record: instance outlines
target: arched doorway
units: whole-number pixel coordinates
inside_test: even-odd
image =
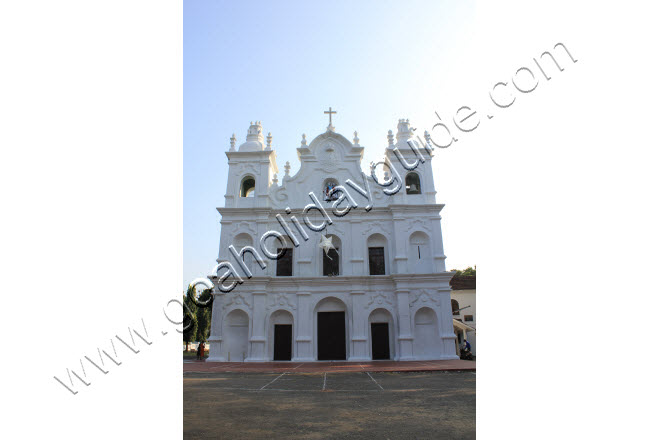
[[[389,311],[381,308],[373,310],[369,316],[369,326],[371,345],[371,355],[373,360],[388,360],[394,358],[394,325],[392,316]]]
[[[440,342],[438,330],[438,322],[436,314],[433,310],[427,307],[423,307],[416,312],[414,320],[415,321],[413,351],[416,358],[423,359],[431,359],[437,356],[439,352],[439,344]]]
[[[248,355],[248,344],[249,322],[249,317],[244,311],[237,309],[229,313],[225,319],[223,334],[226,341],[227,360],[233,362],[243,362]]]
[[[346,360],[347,356],[347,312],[346,305],[340,300],[333,297],[329,297],[320,301],[315,308],[316,350],[317,360]]]
[[[269,328],[269,350],[274,361],[290,361],[293,356],[293,317],[290,312],[283,310],[277,310],[271,314]]]

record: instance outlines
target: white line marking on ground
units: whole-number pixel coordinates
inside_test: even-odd
[[[373,382],[377,384],[380,389],[384,391],[383,387],[373,378],[369,372],[366,372],[366,374],[370,377]]]
[[[286,372],[284,372],[267,384],[263,386],[260,390],[262,390],[268,386],[273,383],[281,377],[286,374],[288,373]]]
[[[223,390],[256,392],[263,391],[286,392],[313,393],[320,391],[317,389],[281,389],[269,388],[264,390],[260,389],[246,388],[220,387],[216,389]],[[394,389],[382,390],[385,391],[395,393],[425,392],[432,391],[439,391],[446,392],[447,388],[425,388],[421,389]],[[353,389],[333,389],[332,392],[339,392],[356,393],[357,390]],[[359,390],[359,392],[372,393],[380,392],[380,390],[375,389],[371,390]],[[442,400],[448,402],[453,402],[453,400]]]
[[[324,373],[324,378],[322,391],[324,391],[326,388],[326,381],[327,373]]]
[[[297,366],[298,367],[293,368],[294,370],[298,368],[303,365],[302,363]]]

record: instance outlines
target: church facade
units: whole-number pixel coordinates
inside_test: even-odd
[[[414,137],[408,120],[399,120],[396,138],[390,130],[384,156],[393,168],[379,179],[362,169],[363,150],[356,133],[352,141],[337,133],[331,119],[327,130],[308,143],[304,135],[297,152],[300,163],[298,173],[291,175],[288,161],[281,179],[269,132],[265,144],[261,122],[251,123],[246,142],[237,148],[234,135],[226,155],[228,159],[228,175],[224,207],[217,208],[222,217],[218,262],[222,269],[210,279],[214,282],[209,361],[238,362],[346,360],[350,361],[456,359],[455,334],[453,329],[450,280],[453,272],[446,272],[442,238],[440,210],[445,206],[437,203],[433,180],[431,147],[413,150],[407,142]]]

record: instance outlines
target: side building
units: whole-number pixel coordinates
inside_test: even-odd
[[[451,290],[452,313],[454,322],[454,328],[457,338],[457,353],[466,338],[472,347],[472,352],[476,357],[476,275],[456,275],[450,280]]]

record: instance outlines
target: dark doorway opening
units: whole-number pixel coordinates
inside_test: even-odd
[[[318,360],[346,360],[345,316],[345,312],[318,312],[317,329],[318,353]]]
[[[372,323],[371,326],[372,354],[372,360],[381,360],[390,359],[389,332],[388,323]]]
[[[292,325],[282,325],[276,324],[274,327],[274,355],[273,359],[276,361],[290,361],[292,357]]]

